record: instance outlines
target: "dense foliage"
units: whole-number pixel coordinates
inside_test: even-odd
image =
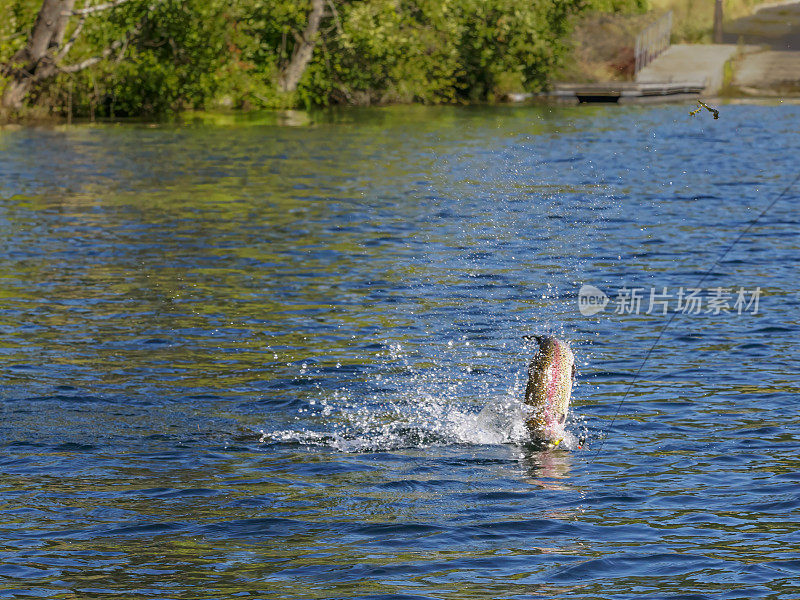
[[[326,0],[326,13],[314,37],[314,52],[295,91],[286,92],[277,84],[281,72],[291,60],[307,24],[311,2],[284,0],[130,0],[116,7],[87,17],[73,48],[60,62],[70,65],[99,54],[117,39],[125,43],[96,65],[73,73],[63,73],[35,85],[27,97],[27,104],[44,106],[57,112],[91,116],[119,116],[167,113],[187,108],[312,106],[339,103],[359,104],[397,102],[441,103],[490,100],[509,91],[539,91],[565,54],[564,40],[572,15],[586,9],[634,10],[643,8],[644,0],[531,0]],[[0,64],[5,63],[25,44],[42,0],[2,0],[9,6],[0,27]],[[64,39],[69,39],[80,19],[72,17]],[[88,1],[78,0],[76,8],[98,4]]]

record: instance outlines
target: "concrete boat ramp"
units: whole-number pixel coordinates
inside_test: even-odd
[[[675,101],[698,98],[702,95],[715,95],[723,85],[725,64],[737,54],[738,46],[733,44],[718,44],[704,45],[677,44],[669,47],[636,74],[635,82],[608,82],[585,84],[556,84],[550,95],[564,102],[611,102],[622,103]]]
[[[633,82],[610,82],[587,84],[556,84],[550,96],[565,102],[614,102],[619,103],[681,100],[716,95],[724,84],[729,85],[727,92],[748,96],[800,96],[800,0],[784,0],[756,7],[753,14],[724,24],[722,37],[726,44],[683,44],[669,45],[670,18],[662,18],[639,36],[647,45],[643,47],[644,60],[637,54],[636,75]],[[725,81],[726,64],[729,78]],[[637,52],[641,46],[637,39]]]

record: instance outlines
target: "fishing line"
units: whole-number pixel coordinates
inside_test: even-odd
[[[608,432],[618,416],[622,405],[630,393],[633,386],[636,382],[647,360],[661,339],[665,331],[680,313],[675,310],[660,331],[658,336],[645,355],[643,360],[629,384],[622,398],[619,402],[610,423],[604,429],[601,435],[599,446],[595,451],[594,456],[587,462],[591,465],[599,455],[604,443],[608,436]],[[725,249],[712,264],[695,286],[700,287],[714,269],[725,257],[730,251],[775,204],[784,197],[787,193],[800,179],[799,172],[790,183],[762,210],[760,214],[753,219]]]

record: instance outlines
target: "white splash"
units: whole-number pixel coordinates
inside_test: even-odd
[[[309,416],[298,417],[292,427],[263,432],[260,441],[264,443],[295,443],[306,445],[330,447],[345,452],[381,451],[404,448],[420,448],[463,444],[478,445],[523,444],[530,440],[525,422],[529,408],[520,400],[521,394],[514,392],[494,398],[481,407],[480,403],[456,403],[452,400],[431,395],[423,395],[377,404],[373,402],[356,402],[340,393],[316,402]],[[568,433],[563,443],[565,448],[571,449],[578,446],[576,435]]]
[[[388,344],[380,357],[386,366],[358,384],[359,389],[340,388],[336,391],[321,390],[291,414],[276,415],[277,423],[261,432],[261,442],[297,444],[332,448],[346,452],[364,452],[437,446],[526,444],[531,439],[526,424],[530,408],[523,403],[526,372],[522,369],[498,387],[496,379],[476,377],[468,370],[473,364],[485,370],[491,362],[484,349],[473,346],[469,340],[450,340],[447,344],[447,367],[419,369],[416,361],[420,358],[398,342]],[[568,449],[578,446],[577,438],[568,431],[562,446]],[[308,378],[315,375],[311,367],[305,366]],[[375,393],[367,391],[371,386]]]

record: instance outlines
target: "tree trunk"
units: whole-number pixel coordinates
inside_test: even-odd
[[[42,6],[39,12],[25,47],[16,53],[9,63],[2,66],[2,74],[10,78],[3,92],[0,106],[6,110],[19,110],[22,106],[24,98],[33,83],[56,74],[55,56],[61,45],[76,0],[43,0]]]
[[[324,0],[311,0],[312,8],[309,14],[307,25],[293,52],[289,63],[279,76],[279,88],[285,92],[291,92],[295,90],[313,55],[320,24],[324,11]]]
[[[715,8],[713,26],[713,40],[715,44],[719,44],[723,43],[723,4],[722,0],[715,0]]]
[[[6,86],[3,93],[0,107],[4,110],[17,110],[22,107],[23,100],[27,93],[30,87],[30,78],[21,79],[13,78]]]

